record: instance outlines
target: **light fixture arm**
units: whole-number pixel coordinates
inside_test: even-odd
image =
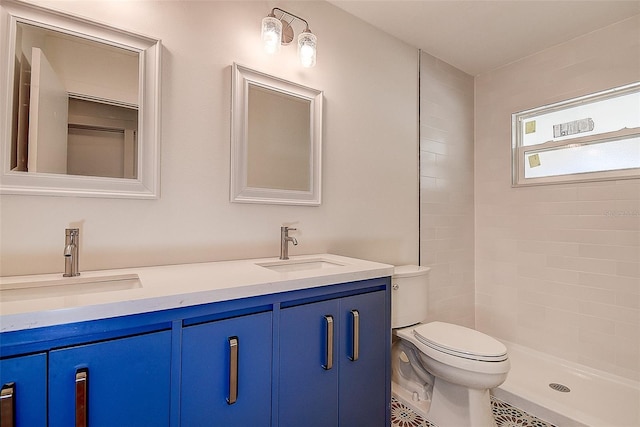
[[[271,14],[271,15],[275,16],[275,10],[279,11],[283,14],[280,18],[280,19],[284,18],[284,15],[287,15],[300,21],[304,22],[305,26],[305,31],[310,31],[308,22],[304,19],[298,16],[280,8],[276,7],[272,9]],[[293,22],[292,20],[289,24]]]

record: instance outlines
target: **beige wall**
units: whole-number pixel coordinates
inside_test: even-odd
[[[297,227],[298,246],[290,248],[293,255],[326,252],[397,264],[418,263],[418,255],[417,74],[417,50],[356,19],[326,2],[187,2],[183,1],[107,2],[52,2],[44,4],[162,39],[162,147],[161,198],[154,201],[28,196],[0,196],[0,274],[6,275],[63,271],[64,228],[74,224],[81,227],[81,270],[270,256],[279,254],[279,228],[283,223]],[[234,61],[249,67],[324,91],[323,204],[319,207],[234,204],[229,202],[230,116],[231,65]],[[259,24],[275,5],[307,19],[318,38],[317,67],[305,70],[298,65],[295,46],[285,47],[278,57],[269,57],[260,47]]]
[[[420,66],[420,219],[420,251],[421,265],[431,266],[429,296],[429,318],[455,323],[470,327],[474,327],[474,256],[473,133],[474,81],[473,77],[422,51]]]
[[[511,113],[626,84],[640,79],[640,17],[635,17],[536,54],[476,78],[475,144],[476,270],[476,326],[481,330],[498,337],[629,378],[640,379],[640,179],[631,180],[538,186],[527,188],[512,188],[510,179]]]

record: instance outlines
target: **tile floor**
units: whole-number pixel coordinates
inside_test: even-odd
[[[493,413],[498,427],[556,427],[551,424],[537,418],[492,396],[491,399]],[[412,410],[393,398],[392,400],[391,419],[391,427],[437,427],[436,425],[423,418]]]

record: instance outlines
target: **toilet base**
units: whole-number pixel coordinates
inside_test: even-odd
[[[400,385],[393,381],[392,380],[391,386],[392,396],[401,403],[415,412],[422,417],[428,420],[428,413],[430,408],[431,400],[416,399],[416,394],[407,390]]]
[[[454,384],[440,378],[436,377],[429,411],[425,416],[439,427],[457,427],[461,426],[476,427],[497,427],[493,416],[489,389],[473,389]]]

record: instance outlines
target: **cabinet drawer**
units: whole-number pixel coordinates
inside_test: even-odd
[[[46,426],[46,370],[47,358],[45,353],[11,358],[0,360],[0,386],[7,386],[6,391],[3,395],[1,412],[2,426],[8,425],[23,426]]]
[[[339,425],[347,427],[360,425],[370,427],[384,427],[386,423],[386,371],[387,335],[391,332],[386,330],[385,313],[385,292],[378,291],[345,298],[340,301],[341,319],[341,333],[343,337],[340,358],[340,373],[339,390],[340,402]],[[354,310],[358,316],[357,324],[358,332],[354,332]],[[354,361],[354,340],[357,344],[357,359]]]
[[[266,312],[211,322],[187,327],[183,329],[181,403],[181,426],[204,426],[213,425],[246,427],[270,426],[271,417],[272,323],[272,312]]]
[[[279,401],[278,422],[284,426],[354,426],[386,426],[387,388],[386,384],[387,372],[388,337],[391,331],[387,329],[386,293],[382,290],[283,308],[280,313],[279,378]]]
[[[164,426],[169,424],[170,388],[171,335],[170,330],[148,334],[53,350],[49,354],[49,427],[75,425],[78,393],[76,378],[78,372],[86,369],[86,418],[90,427],[107,426]]]
[[[335,426],[338,422],[338,367],[336,355],[339,350],[337,337],[339,300],[335,299],[282,309],[280,313],[279,380],[279,425],[284,426],[296,426],[317,427]]]

